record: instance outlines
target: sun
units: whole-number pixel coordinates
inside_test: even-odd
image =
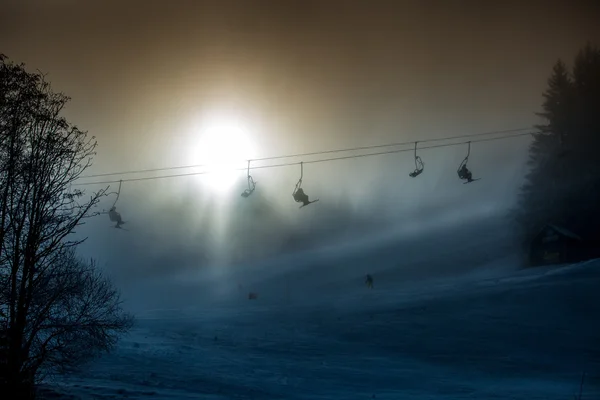
[[[238,169],[245,166],[248,160],[254,155],[254,147],[250,138],[247,125],[239,118],[231,116],[219,116],[203,120],[195,133],[196,139],[194,145],[190,146],[192,163],[203,166],[200,170],[207,172],[200,177],[201,181],[209,186],[215,193],[222,194],[230,192],[243,173]]]

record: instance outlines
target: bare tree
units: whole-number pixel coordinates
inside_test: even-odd
[[[121,309],[118,292],[95,269],[95,264],[76,259],[75,248],[84,240],[71,238],[75,228],[87,218],[97,215],[92,210],[105,193],[105,189],[87,196],[83,191],[71,190],[74,183],[91,164],[96,148],[96,140],[68,122],[61,114],[70,99],[63,94],[54,92],[42,73],[28,73],[22,64],[10,63],[6,57],[0,57],[0,207],[0,328],[5,338],[0,356],[4,355],[0,381],[9,390],[23,398],[32,397],[35,380],[46,373],[77,365],[99,351],[108,350],[115,344],[119,335],[131,326],[132,318]]]

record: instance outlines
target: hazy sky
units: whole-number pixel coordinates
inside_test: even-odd
[[[220,114],[243,120],[255,157],[432,138],[524,127],[539,122],[536,115],[552,64],[560,57],[569,62],[585,41],[600,42],[600,5],[594,1],[230,1],[58,1],[0,1],[0,50],[14,60],[48,73],[55,88],[72,96],[68,117],[100,140],[93,173],[200,163],[190,152],[198,143],[197,123],[207,115]],[[511,200],[522,176],[528,139],[473,144],[471,164],[474,174],[485,178],[473,185],[461,185],[455,173],[466,147],[435,149],[421,154],[426,164],[425,174],[412,181],[407,174],[414,168],[411,153],[306,166],[304,183],[310,195],[322,201],[299,212],[290,195],[299,173],[297,166],[255,172],[263,196],[249,199],[272,208],[258,219],[257,205],[238,205],[244,185],[244,173],[228,198],[212,196],[199,177],[125,184],[120,209],[131,224],[131,235],[117,239],[107,220],[93,223],[95,249],[147,249],[149,243],[158,254],[151,259],[166,263],[174,255],[196,261],[199,246],[209,238],[244,244],[252,253],[257,239],[286,241],[318,232],[360,232],[363,226],[376,225],[389,214],[403,224],[445,216],[443,224],[498,209]],[[224,203],[236,213],[220,210]]]

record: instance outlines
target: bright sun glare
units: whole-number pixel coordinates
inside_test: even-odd
[[[254,149],[245,125],[239,118],[221,116],[204,121],[196,131],[197,141],[191,149],[191,158],[194,164],[207,165],[201,169],[209,173],[200,176],[201,181],[210,186],[214,192],[221,194],[230,192],[235,184],[239,182],[244,172],[235,169],[246,166],[245,162],[253,156]]]

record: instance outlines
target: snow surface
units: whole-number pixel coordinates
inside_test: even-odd
[[[474,271],[459,278],[404,284],[384,282],[375,275],[375,288],[369,291],[361,282],[344,282],[329,290],[316,289],[291,299],[259,292],[259,300],[249,301],[243,292],[206,310],[197,305],[184,308],[151,310],[139,314],[136,327],[120,344],[116,351],[92,363],[81,373],[48,383],[43,387],[47,398],[96,399],[477,399],[571,399],[578,394],[582,372],[586,372],[582,399],[600,399],[600,259],[576,265],[508,271],[494,265],[487,270]]]

